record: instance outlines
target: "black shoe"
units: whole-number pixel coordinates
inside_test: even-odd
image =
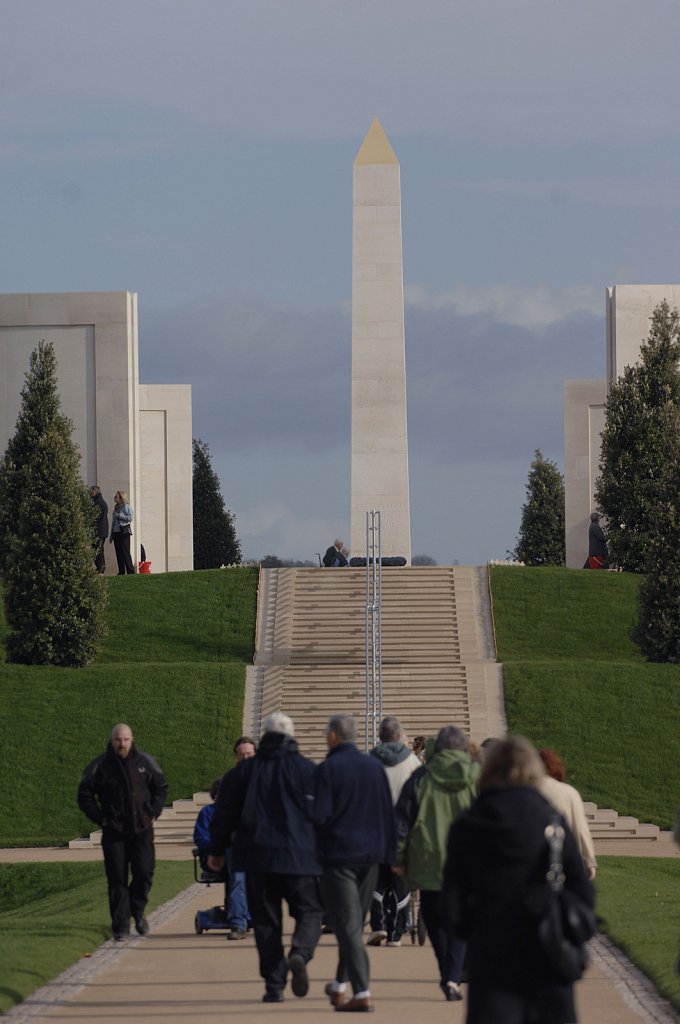
[[[284,997],[283,993],[279,990],[267,990],[262,997],[262,1003],[280,1003],[284,1001]]]
[[[301,954],[297,953],[292,953],[288,959],[288,966],[291,972],[291,987],[295,996],[300,997],[306,996],[309,990],[309,978],[306,964]]]
[[[142,936],[146,935],[150,932],[150,927],[147,918],[143,916],[140,918],[135,920],[135,928],[138,934]]]
[[[129,937],[129,931],[114,931],[113,934],[113,940],[116,942],[121,942]]]
[[[454,983],[445,983],[441,982],[440,986],[447,1001],[461,1001],[463,997],[459,986]]]

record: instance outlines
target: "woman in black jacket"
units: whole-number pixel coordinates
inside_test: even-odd
[[[534,786],[545,771],[534,746],[518,736],[496,743],[488,754],[479,784],[480,795],[470,809],[459,816],[450,830],[444,878],[444,903],[457,933],[468,941],[469,1004],[466,1024],[572,1024],[577,1020],[572,985],[562,980],[548,962],[538,939],[538,927],[552,895],[545,877],[549,866],[549,851],[545,830],[556,813]],[[560,818],[565,830],[563,853],[565,886],[591,908],[594,904],[594,890],[586,876],[574,836]]]

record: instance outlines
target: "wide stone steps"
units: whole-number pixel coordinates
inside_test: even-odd
[[[180,845],[189,847],[193,846],[193,831],[196,818],[202,807],[211,802],[210,794],[206,792],[198,792],[193,794],[192,799],[182,799],[174,801],[170,806],[166,807],[154,826],[155,844],[160,845]],[[88,837],[72,840],[69,844],[69,848],[73,850],[91,848],[101,844],[101,830],[90,833]]]

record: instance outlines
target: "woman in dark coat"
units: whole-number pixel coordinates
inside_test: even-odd
[[[459,816],[450,830],[443,893],[446,909],[458,934],[468,940],[469,999],[467,1024],[572,1024],[577,1020],[572,985],[561,980],[547,961],[539,943],[537,928],[551,894],[545,878],[550,859],[545,830],[555,812],[534,786],[545,770],[531,743],[517,736],[497,743],[488,754],[479,783],[480,795],[470,809]],[[589,906],[594,906],[594,890],[586,875],[574,837],[565,825],[563,856],[565,884]]]

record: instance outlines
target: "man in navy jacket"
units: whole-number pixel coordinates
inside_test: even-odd
[[[362,939],[363,922],[369,907],[378,876],[378,864],[395,864],[396,833],[391,794],[385,773],[379,761],[360,752],[356,746],[357,722],[352,715],[338,714],[331,717],[327,730],[328,756],[316,770],[313,789],[310,795],[310,816],[317,827],[317,849],[322,868],[321,886],[326,912],[338,942],[339,957],[335,980],[326,986],[326,993],[337,1011],[364,1012],[373,1010],[369,986],[369,961]],[[353,997],[345,1002],[346,981],[352,984]]]
[[[261,975],[265,982],[264,1002],[282,1002],[288,971],[292,974],[291,988],[296,996],[306,996],[309,986],[307,964],[312,958],[321,933],[322,911],[317,891],[317,880],[320,870],[316,855],[314,829],[307,815],[306,798],[315,768],[314,763],[299,753],[292,720],[280,711],[265,719],[263,735],[256,755],[243,761],[223,777],[211,825],[211,841],[208,865],[212,870],[222,870],[225,849],[233,843],[234,870],[246,870],[247,897],[259,955]],[[282,939],[282,902],[284,898],[296,923],[288,959],[284,954]]]

